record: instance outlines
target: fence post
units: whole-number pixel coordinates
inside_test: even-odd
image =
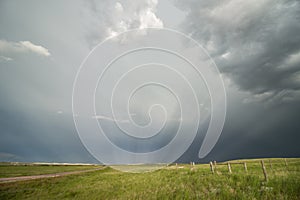
[[[189,163],[191,164],[191,171],[195,170],[194,169],[194,164],[195,166],[194,162]]]
[[[213,164],[214,163],[210,162],[210,168],[212,173],[214,174],[214,169]]]
[[[286,157],[285,159],[284,157],[285,165],[288,166],[287,161]]]
[[[246,173],[248,172],[246,162],[242,163],[244,164],[244,168]]]
[[[267,180],[268,182],[267,172],[265,167],[264,162],[265,161],[261,160],[261,164],[264,176],[266,182]]]
[[[232,173],[231,166],[229,162],[227,162],[228,168],[229,173]]]
[[[270,169],[273,171],[272,163],[270,159],[269,158]]]
[[[215,161],[213,162],[214,170],[216,173],[217,171],[217,162]]]

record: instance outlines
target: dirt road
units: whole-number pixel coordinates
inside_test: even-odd
[[[76,174],[80,174],[81,173],[95,171],[104,169],[107,167],[101,167],[101,168],[86,170],[75,171],[67,172],[63,172],[52,174],[35,175],[29,176],[10,177],[6,178],[0,178],[0,183],[14,182],[19,181],[23,181],[36,179],[49,178],[59,177],[64,176]]]

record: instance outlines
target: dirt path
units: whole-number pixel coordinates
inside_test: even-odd
[[[86,170],[75,171],[67,172],[63,172],[51,174],[36,175],[28,176],[11,177],[5,178],[0,178],[0,183],[14,182],[19,181],[33,180],[34,179],[51,178],[58,177],[70,175],[83,173],[86,172],[90,172],[104,169],[107,167],[101,167],[101,168]]]

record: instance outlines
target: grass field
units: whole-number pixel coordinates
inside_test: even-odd
[[[12,177],[25,176],[31,175],[50,174],[62,172],[68,172],[73,171],[86,170],[96,168],[100,166],[88,165],[78,165],[80,166],[74,165],[75,166],[69,165],[13,165],[4,164],[0,165],[0,178]]]
[[[287,159],[288,166],[282,159],[273,159],[269,163],[269,159],[265,159],[265,164],[268,174],[268,179],[267,183],[264,178],[259,160],[246,160],[247,163],[248,173],[246,173],[242,165],[232,165],[232,173],[230,174],[226,165],[217,165],[216,172],[212,175],[209,164],[200,164],[195,166],[192,171],[190,165],[172,165],[159,170],[147,173],[127,173],[118,171],[109,167],[103,170],[62,177],[0,184],[0,199],[300,199],[300,159]],[[31,173],[36,166],[28,166],[28,171]]]

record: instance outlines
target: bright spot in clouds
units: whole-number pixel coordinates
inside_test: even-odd
[[[35,53],[42,56],[46,56],[46,57],[51,55],[48,49],[40,45],[33,44],[33,43],[29,41],[25,41],[13,42],[4,40],[0,40],[0,53],[19,53],[30,52]]]
[[[19,42],[24,48],[35,53],[45,56],[50,56],[50,54],[48,50],[49,49],[47,49],[42,46],[36,45],[32,43],[29,41],[23,41]]]
[[[0,56],[0,62],[3,61],[9,61],[14,60],[12,58],[4,56]]]
[[[158,18],[155,14],[158,2],[154,0],[149,0],[151,1],[146,1],[144,5],[140,7],[132,5],[132,6],[128,8],[123,6],[120,2],[116,2],[114,7],[114,11],[112,13],[112,19],[113,23],[108,27],[106,29],[109,36],[110,37],[116,36],[118,34],[122,32],[124,32],[128,30],[137,28],[141,29],[153,27],[151,28],[163,28],[164,26],[162,20]]]

